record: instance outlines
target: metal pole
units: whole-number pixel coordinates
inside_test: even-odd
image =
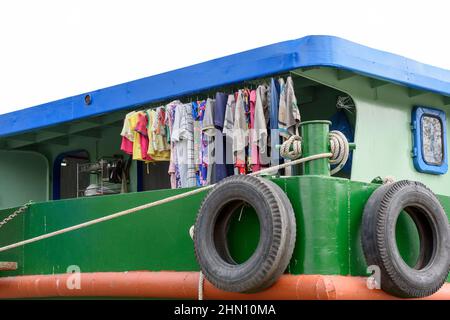
[[[315,121],[307,121],[300,124],[302,134],[303,152],[303,156],[306,157],[315,154],[330,152],[329,126],[331,125],[331,121],[321,120],[317,120]],[[303,175],[319,175],[330,176],[330,168],[329,159],[324,158],[308,162],[303,164]]]

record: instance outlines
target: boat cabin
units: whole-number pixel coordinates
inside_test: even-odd
[[[0,119],[0,297],[14,298],[68,296],[183,298],[203,297],[203,274],[207,297],[239,299],[250,291],[256,295],[247,298],[330,299],[413,297],[450,298],[448,270],[450,264],[448,218],[450,210],[450,175],[448,171],[448,132],[450,104],[450,71],[330,36],[309,36],[275,44],[1,115]],[[81,291],[66,289],[59,285],[74,269],[83,272]],[[381,273],[381,292],[365,286],[365,277]]]
[[[99,193],[136,192],[170,188],[169,161],[130,161],[126,185],[109,183],[107,177],[118,161],[125,165],[130,156],[121,151],[121,132],[126,114],[131,111],[156,108],[177,100],[186,103],[214,97],[217,92],[232,93],[242,88],[254,88],[263,83],[270,83],[270,79],[292,77],[301,121],[318,120],[337,120],[331,128],[341,129],[356,146],[346,167],[338,176],[368,183],[376,177],[392,176],[396,179],[408,179],[422,181],[439,194],[449,195],[450,178],[447,172],[447,111],[450,105],[450,72],[416,62],[399,56],[365,47],[339,38],[324,36],[311,36],[296,40],[275,44],[173,71],[86,93],[6,114],[0,116],[0,171],[3,178],[0,184],[0,208],[15,207],[32,200],[36,202],[80,197],[89,194],[88,186],[100,189],[99,184],[104,181],[109,184]]]

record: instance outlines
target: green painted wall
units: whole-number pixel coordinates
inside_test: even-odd
[[[188,232],[195,219],[203,194],[198,195],[153,208],[35,243],[0,254],[0,261],[19,261],[19,271],[1,272],[2,276],[22,274],[41,274],[64,273],[69,265],[78,265],[82,272],[105,271],[156,270],[190,271],[199,269],[194,256],[193,243]],[[297,242],[288,271],[293,274],[319,274],[366,275],[366,267],[360,243],[360,227],[362,214],[365,203],[377,185],[361,183],[339,178],[312,176],[280,178],[274,180],[287,194],[295,210],[297,225]],[[153,191],[89,198],[46,202],[33,205],[28,212],[5,226],[0,234],[0,245],[4,245],[86,221],[182,192],[178,190]],[[250,256],[258,231],[254,219],[243,219],[229,232],[234,254],[239,257]],[[406,243],[412,241],[416,248],[418,239],[414,238],[413,226],[402,220],[400,227],[402,231],[399,247],[402,252]],[[443,196],[441,200],[446,211],[450,213],[450,200]],[[2,210],[0,218],[6,216],[12,210]]]
[[[450,172],[443,175],[435,175],[420,173],[415,170],[411,156],[412,144],[412,136],[410,128],[412,108],[416,105],[422,105],[437,108],[447,112],[447,128],[450,123],[450,105],[445,105],[443,97],[432,93],[426,93],[410,97],[410,90],[403,86],[387,83],[379,87],[375,86],[373,80],[366,77],[357,75],[349,78],[341,79],[335,69],[325,68],[317,68],[304,71],[298,69],[296,73],[342,91],[350,95],[355,102],[357,113],[355,133],[355,140],[357,147],[354,152],[351,179],[357,181],[370,182],[375,176],[392,176],[397,180],[406,179],[420,181],[427,185],[436,193],[444,195],[450,195]],[[449,136],[450,131],[446,130]]]
[[[20,151],[4,151],[0,150],[0,208],[7,208],[25,204],[30,200],[39,201],[44,201],[49,199],[49,167],[47,159],[40,154],[34,152]]]

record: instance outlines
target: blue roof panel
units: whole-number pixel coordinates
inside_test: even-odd
[[[270,45],[212,60],[191,66],[66,98],[6,114],[0,116],[0,137],[6,136],[119,110],[131,108],[144,104],[186,95],[213,88],[283,72],[302,67],[324,66],[348,70],[418,89],[430,91],[445,95],[450,95],[450,71],[421,63],[401,56],[367,47],[341,38],[330,36],[308,36],[295,40],[287,41]],[[86,106],[84,98],[87,93],[92,96],[92,103]]]

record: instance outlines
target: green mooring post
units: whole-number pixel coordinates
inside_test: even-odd
[[[305,121],[300,124],[302,140],[302,157],[306,157],[312,155],[330,152],[329,127],[332,123],[330,121],[322,120],[318,120],[314,121]],[[319,159],[304,163],[303,172],[304,175],[319,175],[330,176],[330,166],[328,158]]]

